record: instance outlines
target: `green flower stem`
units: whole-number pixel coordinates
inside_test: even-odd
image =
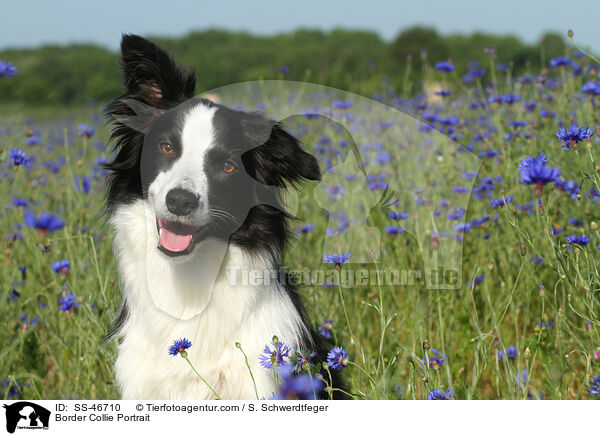
[[[355,346],[357,346],[357,343],[351,327],[344,300],[341,285],[341,273],[338,269],[338,289],[342,306],[346,321],[349,331],[351,339],[354,343]]]
[[[189,358],[185,355],[181,354],[182,358],[184,358],[185,359],[196,374],[209,388],[219,400],[223,400],[222,399],[219,395],[204,378],[200,375],[192,364],[189,360]]]
[[[241,351],[244,356],[245,360],[245,363],[249,371],[253,384],[254,389],[255,391],[256,399],[259,400],[259,396],[254,376],[249,364],[249,362],[246,354],[243,350],[240,343],[236,343],[236,347]]]

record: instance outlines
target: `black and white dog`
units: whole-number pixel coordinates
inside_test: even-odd
[[[250,285],[232,281],[231,271],[247,270],[278,271],[288,235],[288,216],[279,205],[279,188],[306,180],[320,180],[320,171],[316,158],[302,150],[296,139],[276,123],[259,114],[237,111],[201,98],[194,98],[195,75],[177,66],[166,52],[147,39],[126,34],[121,43],[125,93],[107,106],[106,113],[113,125],[112,137],[116,153],[114,160],[108,165],[107,208],[115,234],[114,244],[124,295],[121,311],[111,336],[122,338],[116,363],[116,376],[124,399],[211,399],[215,395],[183,362],[168,355],[167,350],[175,338],[189,338],[193,345],[187,352],[198,371],[223,399],[252,399],[256,396],[244,356],[236,346],[238,341],[246,351],[260,398],[269,398],[275,390],[273,373],[259,365],[259,356],[274,335],[291,349],[316,350],[315,362],[324,361],[326,351],[306,318],[295,287],[279,280]]]

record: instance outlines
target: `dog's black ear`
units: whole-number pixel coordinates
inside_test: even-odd
[[[166,52],[158,46],[145,38],[135,35],[127,34],[122,36],[121,47],[121,63],[124,75],[124,83],[128,97],[137,99],[153,107],[169,107],[194,96],[195,88],[195,76],[193,72],[185,70],[178,66]]]
[[[316,158],[302,149],[297,139],[291,134],[279,123],[268,122],[271,126],[270,136],[263,144],[245,153],[242,157],[246,169],[255,179],[264,184],[282,187],[290,183],[295,184],[303,179],[316,180],[321,180],[321,172]]]

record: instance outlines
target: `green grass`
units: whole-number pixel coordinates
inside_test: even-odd
[[[349,110],[345,121],[353,136],[326,120],[289,119],[288,126],[300,135],[307,149],[336,165],[347,164],[347,172],[325,175],[322,184],[307,184],[298,195],[298,219],[292,225],[314,224],[316,229],[292,241],[284,264],[291,270],[335,269],[322,261],[322,247],[327,247],[325,229],[336,227],[333,219],[328,223],[326,211],[346,211],[356,221],[347,228],[348,235],[362,227],[378,228],[381,236],[381,263],[345,264],[341,271],[359,268],[382,272],[387,268],[421,271],[438,252],[441,264],[460,265],[459,288],[436,291],[416,282],[385,286],[349,283],[329,289],[319,284],[303,286],[302,293],[315,326],[333,318],[333,340],[349,352],[351,364],[344,370],[353,396],[363,399],[393,399],[398,385],[404,399],[425,399],[431,389],[451,389],[457,399],[524,399],[528,397],[551,399],[592,399],[585,386],[599,373],[600,331],[598,253],[598,207],[584,194],[600,184],[594,162],[599,161],[597,136],[565,153],[554,135],[559,120],[595,127],[599,121],[598,112],[588,97],[580,94],[581,84],[594,77],[573,77],[570,70],[545,71],[546,77],[559,79],[553,87],[537,82],[525,86],[510,80],[510,74],[495,72],[496,94],[516,93],[522,97],[519,103],[471,109],[467,103],[488,99],[483,90],[487,80],[465,87],[457,76],[439,77],[429,69],[422,73],[454,92],[450,98],[429,105],[428,111],[461,118],[455,129],[460,145],[475,143],[475,151],[502,150],[501,156],[479,160],[474,155],[457,153],[455,143],[442,134],[423,132],[408,118],[383,133],[374,126],[391,114],[381,107],[366,111],[360,104]],[[90,193],[75,191],[74,176],[91,175],[97,157],[107,157],[107,129],[94,116],[100,108],[32,111],[22,108],[0,113],[0,143],[4,174],[0,182],[1,223],[5,233],[21,231],[24,240],[7,241],[2,256],[0,316],[6,327],[0,331],[0,378],[25,384],[21,397],[33,399],[76,398],[104,399],[119,398],[112,369],[116,346],[101,340],[117,314],[121,296],[111,244],[113,236],[102,215],[103,193],[101,177],[93,179]],[[561,169],[563,177],[582,185],[579,200],[571,199],[568,194],[547,184],[541,192],[519,182],[518,164],[523,156],[546,152],[550,165]],[[341,175],[354,172],[361,179],[354,163],[331,151],[343,140],[353,140],[361,150],[369,174],[385,174],[399,206],[369,208],[381,198],[383,190],[365,190],[365,183],[345,181]],[[437,205],[440,198],[467,209],[467,221],[486,215],[493,218],[465,234],[461,245],[454,236],[440,238],[438,251],[430,247],[433,231],[451,230],[454,223],[445,218],[449,211]],[[23,225],[24,210],[11,205],[12,198],[24,197],[35,212],[50,211],[66,219],[66,228],[45,234]],[[479,186],[484,177],[498,177],[492,198],[514,195],[514,203],[502,208],[490,208],[489,197],[479,199],[451,192],[453,186]],[[11,167],[8,150],[20,146],[36,159],[31,169]],[[393,237],[383,230],[394,222],[387,217],[388,210],[410,211],[410,219],[396,223],[409,231]],[[583,232],[592,238],[589,246],[568,249],[564,236]],[[70,291],[77,295],[79,308],[69,313],[59,310],[59,299]],[[87,141],[75,134],[79,122],[96,125],[98,133]],[[506,120],[527,120],[518,137],[506,141],[502,136],[512,130]],[[50,264],[66,257],[72,262],[68,276],[53,273]],[[27,130],[39,128],[42,145],[24,146]],[[344,183],[345,195],[333,201],[322,188]],[[66,159],[57,173],[52,173],[41,164],[62,155]],[[515,359],[497,359],[498,352],[512,345],[519,351]],[[429,202],[421,207],[414,204],[415,188],[422,187]],[[39,322],[24,329],[20,313],[39,317]],[[390,151],[390,163],[376,164],[373,159],[382,150]],[[327,152],[314,149],[323,134],[332,141]],[[435,355],[429,348],[436,349],[446,357],[440,368],[431,363]],[[461,178],[464,171],[477,169],[482,166],[474,182]],[[526,112],[522,104],[526,99],[538,102],[535,112]],[[531,215],[514,207],[534,200]],[[475,135],[492,131],[490,124],[496,128],[485,141],[474,142]],[[556,113],[555,119],[540,116],[540,107]],[[514,382],[524,369],[527,373],[526,383]],[[553,236],[550,227],[565,228],[565,233]],[[583,221],[583,227],[573,227],[568,217]],[[369,143],[381,143],[381,149],[362,148]],[[22,294],[16,299],[8,298],[13,288]],[[350,239],[348,244],[359,247],[365,242]],[[530,257],[539,255],[545,262],[536,264]],[[28,268],[25,282],[18,267]],[[438,218],[431,215],[437,208],[444,211]],[[474,277],[485,275],[482,282],[473,284]],[[344,250],[342,237],[334,247]]]

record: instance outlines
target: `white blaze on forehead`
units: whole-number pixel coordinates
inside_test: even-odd
[[[181,138],[182,154],[173,168],[177,171],[185,178],[189,177],[196,186],[194,187],[199,188],[196,184],[200,182],[199,177],[206,178],[204,171],[204,164],[206,153],[214,144],[214,133],[213,118],[216,111],[216,107],[209,107],[203,104],[199,104],[187,113],[184,120]]]
[[[197,223],[206,219],[208,194],[208,179],[204,169],[204,163],[207,152],[214,144],[214,133],[213,118],[217,108],[199,104],[184,115],[180,140],[182,150],[180,155],[170,168],[160,173],[151,184],[149,190],[149,196],[154,206],[155,212],[158,217],[169,217],[165,202],[166,196],[169,191],[176,188],[181,188],[192,192],[200,198],[200,206],[189,218]]]
[[[208,183],[204,168],[204,164],[206,153],[214,144],[214,129],[212,121],[216,108],[200,104],[191,109],[184,117],[180,140],[182,150],[180,155],[171,167],[159,174],[152,183],[150,187],[150,193],[156,202],[155,206],[158,212],[164,212],[164,198],[171,189],[180,188],[188,190],[206,199],[208,188]]]

